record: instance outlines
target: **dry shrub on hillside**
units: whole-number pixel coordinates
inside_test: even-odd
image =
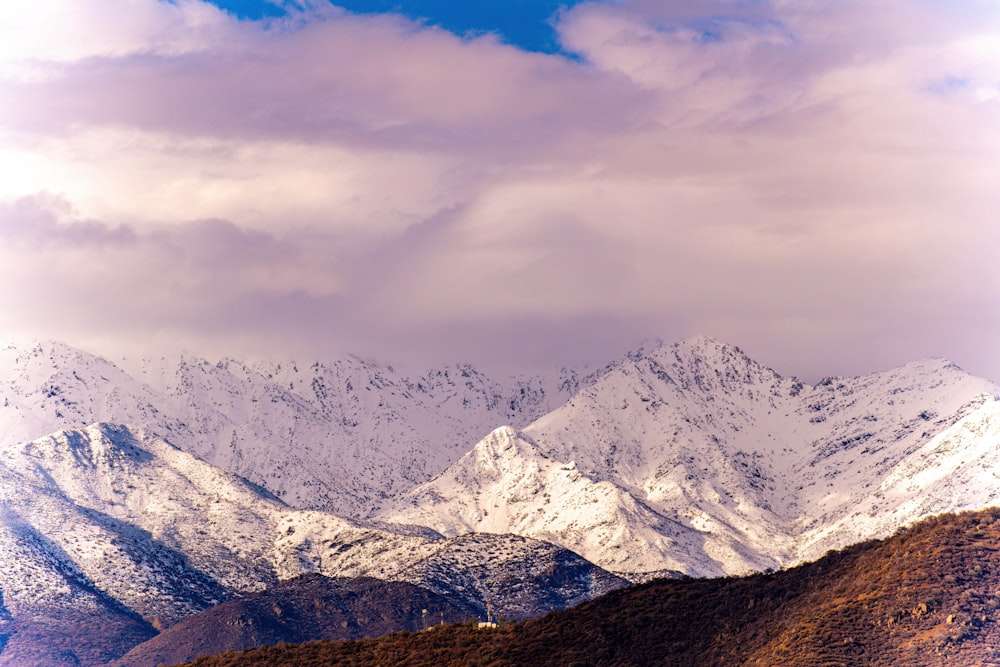
[[[561,667],[584,665],[628,666],[646,664],[733,667],[743,666],[828,667],[839,665],[880,667],[1000,665],[1000,509],[931,518],[882,541],[871,541],[827,555],[819,561],[784,571],[741,578],[659,581],[618,591],[575,608],[494,630],[479,630],[468,624],[440,627],[425,633],[398,633],[374,640],[317,643],[271,648],[206,658],[192,663],[198,667],[356,666],[405,665],[413,667],[549,665]]]

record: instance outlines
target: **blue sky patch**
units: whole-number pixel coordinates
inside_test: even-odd
[[[936,95],[945,96],[968,89],[971,83],[969,78],[952,75],[950,75],[931,82],[925,89],[928,92]]]
[[[334,4],[354,13],[395,13],[442,28],[461,36],[495,33],[505,42],[530,51],[553,53],[562,52],[552,25],[553,17],[562,9],[578,4],[583,0],[477,0],[473,2],[457,2],[453,0],[337,0]],[[283,10],[267,0],[211,0],[212,3],[243,19],[257,19],[283,15]]]
[[[258,20],[264,18],[283,16],[286,12],[281,8],[275,4],[266,0],[208,0],[213,4],[242,19]]]

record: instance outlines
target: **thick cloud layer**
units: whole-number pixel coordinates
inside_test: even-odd
[[[701,332],[735,343],[783,372],[807,377],[865,372],[924,356],[948,356],[974,373],[1000,380],[1000,355],[994,342],[1000,326],[1000,187],[1000,7],[995,2],[777,3],[596,2],[574,6],[554,19],[565,50],[578,57],[523,52],[490,36],[466,39],[395,16],[358,16],[323,6],[264,22],[241,21],[199,0],[54,0],[0,10],[0,327],[10,335],[59,338],[107,349],[179,343],[206,354],[315,356],[350,351],[417,363],[459,357],[501,365],[602,362],[645,337],[675,338]]]

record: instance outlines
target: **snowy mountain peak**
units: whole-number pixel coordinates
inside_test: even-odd
[[[568,370],[557,375],[495,379],[465,363],[414,373],[355,357],[315,363],[245,364],[231,358],[215,364],[195,357],[143,360],[134,371],[55,343],[0,349],[0,462],[18,460],[8,472],[57,494],[92,499],[91,510],[108,505],[116,519],[129,520],[152,507],[180,508],[177,502],[148,501],[162,492],[142,482],[150,476],[172,479],[168,498],[220,488],[240,506],[258,504],[246,482],[196,472],[198,458],[266,486],[294,508],[337,508],[354,523],[323,518],[318,527],[277,502],[262,514],[281,512],[279,538],[270,572],[290,576],[329,557],[317,546],[339,531],[366,530],[365,518],[428,527],[450,537],[474,531],[510,532],[557,542],[611,569],[638,572],[672,569],[694,574],[734,573],[789,563],[824,549],[880,534],[935,507],[962,507],[990,497],[997,484],[953,444],[973,441],[982,462],[989,458],[998,388],[941,359],[929,359],[858,378],[827,378],[814,385],[783,377],[735,348],[705,335],[668,345],[653,341],[587,377]],[[904,471],[941,477],[935,489],[964,474],[961,490],[929,501]],[[336,572],[358,572],[360,559],[329,565]],[[33,442],[31,457],[20,444],[54,430],[67,432]],[[176,535],[180,527],[164,524],[150,533]],[[140,424],[146,430],[125,429],[95,422]],[[242,553],[252,549],[242,542],[230,546]],[[414,528],[407,536],[431,536]]]
[[[74,467],[84,470],[94,470],[107,467],[131,468],[137,463],[148,460],[148,453],[138,448],[136,431],[124,426],[107,423],[98,423],[78,430],[63,431],[27,444],[25,452],[34,458],[43,461],[69,461]]]
[[[997,386],[967,374],[945,360],[927,360],[859,378],[828,378],[813,386],[782,376],[733,347],[705,336],[672,345],[646,348],[607,368],[562,406],[520,430],[496,432],[476,447],[486,461],[503,454],[503,465],[473,467],[464,457],[434,480],[414,490],[387,520],[424,523],[452,535],[467,530],[508,531],[555,541],[610,569],[677,569],[693,574],[735,573],[785,564],[864,538],[883,535],[890,528],[876,516],[876,506],[916,521],[930,508],[979,507],[982,500],[997,497],[1000,486],[986,468],[951,501],[916,502],[919,487],[894,480],[894,500],[887,503],[880,487],[894,470],[927,469],[930,454],[919,454],[939,438],[954,444],[970,429],[987,439]],[[859,507],[871,507],[871,519],[857,518]],[[552,517],[572,517],[573,526],[561,524]],[[954,460],[948,466],[972,465]]]
[[[466,363],[412,374],[358,356],[307,364],[293,361],[247,364],[229,358],[216,363],[188,355],[122,360],[118,365],[62,344],[41,342],[26,346],[10,345],[0,351],[0,443],[20,443],[45,434],[101,422],[138,424],[160,435],[184,451],[266,486],[291,505],[320,509],[335,507],[356,518],[371,514],[383,500],[431,478],[461,456],[474,443],[500,423],[521,427],[556,407],[577,390],[581,381],[570,371],[558,375],[491,378]]]
[[[697,351],[710,356],[716,351],[723,351],[727,349],[739,350],[734,346],[730,345],[711,336],[703,334],[699,334],[679,341],[669,346],[677,350],[686,350]]]
[[[331,577],[372,576],[389,580],[403,578],[419,585],[449,588],[451,579],[459,583],[467,600],[502,595],[472,588],[484,573],[497,574],[486,550],[473,553],[429,530],[401,529],[347,520],[325,512],[296,510],[239,477],[194,458],[146,431],[104,422],[0,448],[0,588],[0,624],[13,618],[14,644],[37,641],[36,650],[62,646],[60,636],[84,627],[94,643],[121,644],[122,622],[137,634],[136,644],[155,632],[151,625],[166,626],[223,600],[313,571]],[[586,562],[570,562],[562,549],[522,538],[498,535],[493,542],[495,550],[516,551],[531,590],[522,589],[520,603],[525,614],[536,614],[550,605],[549,581],[566,591],[560,605],[589,598],[622,583]],[[436,557],[452,564],[448,572],[403,572],[417,562]],[[52,659],[9,664],[65,664]],[[83,664],[105,664],[113,655]]]
[[[669,348],[669,355],[676,366],[685,367],[694,372],[710,372],[716,376],[740,377],[744,382],[772,382],[780,379],[779,375],[770,368],[752,359],[744,353],[741,348],[727,344],[706,336],[700,336],[679,342]]]
[[[633,350],[626,354],[627,358],[642,358],[660,353],[664,350],[668,350],[679,353],[683,357],[697,356],[703,358],[718,358],[731,350],[742,355],[742,351],[738,347],[731,345],[712,336],[703,334],[698,334],[669,344],[660,338],[651,338],[645,339]]]
[[[510,464],[511,461],[536,457],[545,457],[534,442],[522,433],[509,426],[503,426],[496,429],[475,445],[470,455],[475,457],[480,469],[484,472],[494,471]]]
[[[606,376],[631,372],[640,376],[649,376],[653,384],[670,384],[687,391],[709,394],[739,390],[739,385],[772,385],[782,379],[775,371],[749,358],[740,348],[726,344],[707,336],[698,336],[669,345],[661,343],[646,344],[630,353],[622,360],[605,368],[602,372],[595,375],[591,384],[595,384]]]

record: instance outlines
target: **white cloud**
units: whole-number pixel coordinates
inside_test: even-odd
[[[245,32],[235,20],[214,6],[197,0],[181,0],[174,2],[143,0],[45,0],[41,2],[0,4],[0,72],[5,77],[33,79],[52,75],[52,70],[59,66],[90,58],[116,58],[135,54],[176,55],[213,49],[222,43],[229,49],[243,42]]]
[[[924,3],[712,3],[589,3],[562,13],[559,34],[583,60],[521,52],[490,37],[466,40],[398,18],[310,12],[276,24],[241,22],[201,2],[71,2],[53,19],[32,8],[8,17],[21,42],[0,35],[0,156],[5,222],[0,221],[1,308],[7,323],[62,338],[119,329],[122,341],[160,331],[205,345],[239,335],[248,349],[293,340],[302,348],[377,343],[387,355],[469,348],[469,335],[485,336],[504,358],[599,354],[631,337],[706,332],[772,355],[784,372],[860,371],[928,354],[969,355],[972,370],[1000,379],[1000,361],[989,341],[997,326],[1000,273],[990,255],[997,246],[995,168],[1000,156],[997,7]],[[16,287],[16,276],[30,277],[31,299]]]

